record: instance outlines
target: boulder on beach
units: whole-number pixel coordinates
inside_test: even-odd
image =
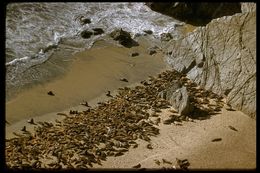
[[[171,86],[165,90],[160,92],[158,96],[169,101],[172,106],[177,110],[180,115],[184,115],[186,116],[190,114],[193,111],[194,107],[191,103],[190,101],[190,97],[187,89],[184,85],[183,87],[181,83],[179,80],[174,80],[173,82],[172,80]]]
[[[161,37],[161,41],[169,41],[173,38],[171,34],[169,33],[163,33],[159,36]]]
[[[114,30],[114,31],[110,33],[110,35],[114,40],[119,42],[119,43],[125,47],[130,48],[134,46],[138,46],[139,45],[136,41],[132,39],[130,33],[126,31],[125,31],[122,29],[118,29]]]
[[[148,54],[151,55],[156,54],[158,52],[155,50],[160,49],[156,46],[154,46],[149,48],[148,49]]]
[[[129,55],[132,57],[134,57],[139,55],[139,53],[138,52],[134,52]]]

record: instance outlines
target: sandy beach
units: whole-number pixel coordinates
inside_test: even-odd
[[[130,48],[118,47],[117,45],[102,41],[97,42],[92,49],[77,54],[70,66],[70,71],[60,79],[52,81],[43,85],[36,86],[31,89],[20,94],[17,97],[6,104],[6,120],[12,124],[6,126],[6,138],[9,139],[16,136],[12,132],[19,132],[25,124],[28,131],[33,131],[34,125],[29,125],[26,121],[30,118],[34,118],[35,122],[41,121],[54,122],[64,118],[56,113],[61,112],[67,113],[71,110],[84,110],[85,106],[79,105],[83,101],[88,101],[89,105],[94,106],[100,101],[104,101],[110,99],[105,96],[106,91],[110,90],[113,96],[119,87],[134,86],[149,76],[154,76],[167,69],[163,59],[163,54],[158,50],[156,54],[150,56],[146,50],[153,45],[144,37],[139,40],[139,46]],[[150,143],[153,149],[146,148],[148,142],[138,139],[138,147],[129,149],[124,155],[116,157],[108,157],[106,161],[102,161],[102,165],[94,164],[92,168],[102,168],[106,169],[111,168],[132,168],[134,165],[141,164],[141,168],[174,168],[177,166],[176,159],[188,159],[190,164],[189,169],[256,169],[256,121],[239,111],[229,111],[224,108],[220,112],[204,120],[195,120],[192,122],[184,122],[180,125],[159,123],[160,134],[154,138],[152,135]],[[167,119],[171,113],[168,108],[159,113],[162,120]],[[129,55],[134,52],[138,52],[140,56],[132,57]],[[53,91],[55,96],[46,95],[48,91]],[[216,138],[221,138],[221,141],[213,142],[211,141]],[[123,82],[118,79],[125,78],[130,82]],[[229,126],[234,127],[237,131],[230,129]],[[163,162],[162,159],[169,161],[170,163]],[[160,160],[157,164],[155,160]]]
[[[140,46],[130,48],[118,47],[115,43],[111,43],[104,41],[99,41],[89,50],[76,54],[71,63],[68,72],[63,77],[41,85],[37,85],[21,93],[14,99],[6,103],[6,120],[11,124],[23,119],[28,119],[31,117],[39,116],[53,112],[61,111],[70,107],[78,106],[81,102],[90,100],[103,95],[109,90],[113,91],[120,87],[139,82],[151,75],[155,75],[164,70],[166,66],[163,60],[162,52],[158,51],[158,53],[153,55],[148,54],[148,48],[155,45],[148,42],[150,41],[144,37],[139,39]],[[140,56],[132,57],[129,55],[134,52],[138,52]],[[55,97],[47,95],[48,91],[53,91]],[[123,82],[119,80],[121,78],[126,78],[130,82]]]

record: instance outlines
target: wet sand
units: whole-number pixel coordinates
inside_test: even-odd
[[[150,75],[155,75],[166,68],[163,61],[161,52],[153,56],[147,54],[145,44],[130,49],[119,47],[103,42],[99,42],[95,47],[90,50],[77,54],[71,66],[71,70],[63,78],[32,89],[22,94],[17,98],[7,104],[7,120],[13,124],[6,126],[6,137],[10,138],[15,136],[11,133],[19,131],[25,124],[31,131],[34,125],[28,125],[27,118],[34,117],[35,121],[45,121],[52,122],[56,119],[61,119],[63,118],[55,113],[59,112],[67,112],[71,109],[76,110],[85,110],[84,106],[78,104],[84,100],[88,101],[90,105],[94,106],[98,101],[102,101],[109,98],[105,97],[106,90],[114,91],[119,87],[134,85]],[[157,137],[151,137],[151,142],[153,149],[146,149],[148,142],[138,140],[139,146],[136,148],[132,148],[122,156],[116,157],[110,157],[100,165],[94,165],[95,168],[129,168],[140,163],[143,168],[171,168],[176,165],[175,158],[186,159],[190,162],[189,169],[256,169],[256,121],[239,111],[228,111],[223,108],[221,113],[213,116],[205,120],[194,120],[194,122],[183,122],[181,126],[160,124],[159,123],[160,133]],[[165,109],[161,115],[162,120],[167,119],[170,113]],[[141,54],[136,57],[130,57],[129,52],[137,51]],[[125,83],[118,79],[122,77],[127,78],[130,83]],[[52,90],[56,95],[52,96],[47,95],[48,90]],[[162,158],[172,162],[172,164],[162,163]],[[222,138],[222,140],[217,142],[211,142],[216,138]],[[161,163],[160,165],[155,164],[155,159],[158,159]],[[231,130],[228,126],[236,127],[237,131]]]
[[[166,68],[165,64],[163,60],[162,52],[158,51],[158,53],[150,56],[147,49],[152,46],[146,38],[139,38],[140,46],[130,48],[120,47],[105,41],[100,41],[96,43],[94,47],[89,50],[76,54],[69,68],[70,70],[61,78],[42,85],[35,86],[31,89],[25,91],[20,94],[14,99],[6,103],[6,120],[12,124],[21,120],[30,118],[31,117],[40,116],[48,113],[55,112],[79,105],[83,100],[88,101],[104,94],[108,90],[113,91],[120,87],[135,83],[145,79],[150,75],[155,75],[157,74]],[[140,56],[133,57],[129,56],[133,52],[138,52]],[[56,96],[50,96],[46,94],[51,90]],[[121,78],[126,78],[129,82],[123,82],[119,80]]]

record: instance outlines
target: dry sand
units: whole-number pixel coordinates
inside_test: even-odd
[[[145,168],[171,168],[178,165],[176,163],[176,158],[181,159],[187,159],[190,163],[189,169],[205,169],[209,170],[224,169],[256,169],[256,121],[244,114],[238,111],[228,111],[222,108],[222,113],[213,116],[205,120],[196,120],[193,122],[183,122],[182,126],[174,125],[169,125],[159,124],[160,134],[156,137],[151,137],[152,141],[151,141],[153,149],[147,149],[146,146],[149,142],[140,141],[138,148],[131,148],[128,153],[122,156],[110,158],[100,166],[96,167],[109,168],[129,168],[140,163]],[[162,119],[167,119],[170,112],[165,110],[162,114]],[[222,141],[216,142],[210,141],[216,138],[222,138]],[[162,159],[173,162],[171,164],[163,163]],[[234,131],[229,128],[230,125],[236,128],[239,131]],[[157,165],[154,160],[160,160],[161,165]]]
[[[38,86],[22,94],[12,101],[6,104],[7,112],[6,117],[13,125],[6,125],[6,138],[14,137],[12,132],[19,131],[25,124],[29,130],[33,130],[33,125],[26,124],[27,118],[34,117],[35,121],[52,121],[63,118],[55,113],[57,112],[68,112],[70,109],[81,110],[85,107],[77,105],[83,100],[87,100],[91,105],[95,105],[99,101],[107,98],[103,96],[106,90],[114,90],[120,87],[135,83],[146,78],[147,76],[156,74],[165,69],[162,58],[162,54],[160,52],[154,56],[147,55],[146,50],[146,46],[141,45],[130,49],[107,45],[102,41],[97,46],[88,51],[77,54],[75,59],[71,66],[71,71],[61,79],[42,86]],[[160,134],[156,137],[151,137],[151,141],[153,149],[146,149],[147,142],[140,140],[138,148],[131,148],[125,155],[117,157],[109,157],[106,162],[102,162],[102,166],[96,165],[93,167],[100,168],[130,168],[139,163],[146,168],[152,168],[171,167],[176,165],[175,158],[186,159],[190,162],[190,169],[256,169],[256,121],[239,111],[228,111],[223,108],[221,113],[213,116],[205,120],[196,120],[193,122],[183,122],[181,126],[159,124]],[[140,56],[136,57],[129,57],[129,53],[135,50],[139,51]],[[162,119],[167,119],[170,112],[166,110],[161,115]],[[125,83],[118,80],[121,77],[125,77],[131,82]],[[172,164],[162,164],[162,158],[174,163]],[[56,95],[53,97],[46,94],[51,89]],[[217,142],[211,142],[215,138],[222,138],[222,140]],[[161,162],[160,166],[154,163],[156,158]],[[238,131],[230,130],[229,125],[235,127]],[[73,106],[77,107],[71,108]]]

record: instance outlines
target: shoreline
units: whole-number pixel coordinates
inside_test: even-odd
[[[113,91],[120,87],[123,87],[133,83],[137,83],[151,75],[155,75],[167,68],[163,59],[163,55],[161,51],[157,51],[157,53],[153,55],[149,55],[147,52],[149,47],[154,46],[149,43],[149,38],[142,37],[139,38],[140,44],[138,47],[126,48],[111,44],[109,41],[98,41],[92,48],[82,52],[77,53],[72,59],[72,63],[69,66],[69,71],[59,79],[54,79],[53,81],[33,86],[33,87],[22,92],[18,96],[6,103],[6,120],[11,124],[21,120],[39,116],[49,113],[61,111],[70,107],[75,107],[84,101],[88,101],[97,97],[103,94],[108,90]],[[129,56],[133,52],[139,52],[140,56],[134,57]],[[46,94],[51,90],[56,96],[50,96]],[[130,82],[123,82],[119,80],[121,78],[125,78]]]

